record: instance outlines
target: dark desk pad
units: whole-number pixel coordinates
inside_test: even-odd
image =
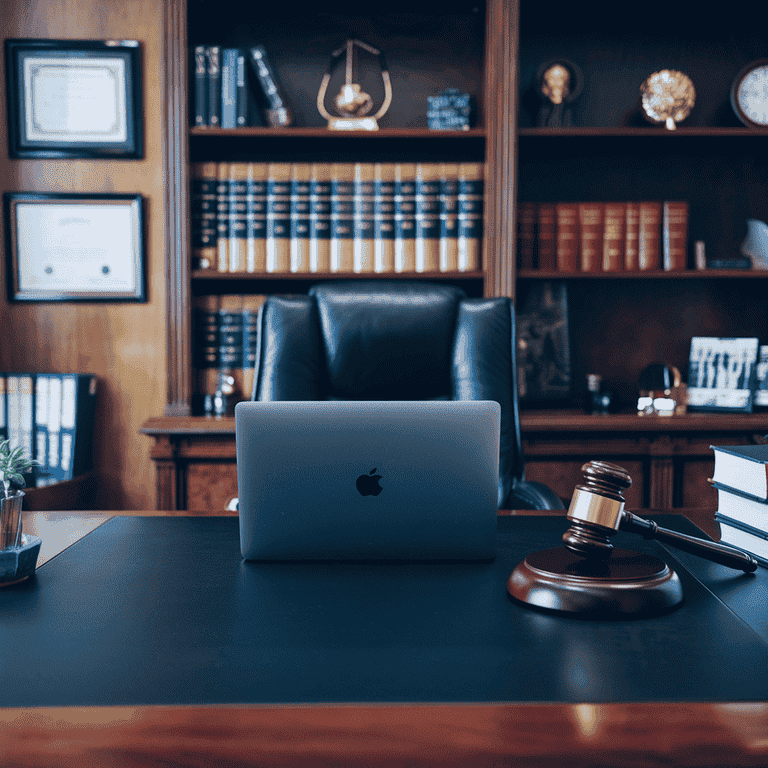
[[[3,659],[0,707],[240,703],[381,702],[557,702],[768,700],[768,644],[661,546],[625,534],[616,543],[658,554],[678,570],[685,590],[685,604],[669,614],[651,619],[610,622],[575,619],[531,610],[507,597],[506,581],[514,565],[532,551],[559,545],[566,520],[552,517],[500,517],[497,560],[483,564],[263,564],[241,561],[237,518],[116,517],[41,567],[31,581],[0,590],[0,651]],[[757,577],[731,574],[732,588],[748,592],[764,585],[764,570]],[[679,529],[692,531],[686,520],[674,518]]]

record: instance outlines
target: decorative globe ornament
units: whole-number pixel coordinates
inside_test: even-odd
[[[676,124],[688,117],[695,103],[695,89],[689,77],[683,73],[675,70],[661,70],[650,75],[641,86],[642,107],[648,119],[657,123],[664,123],[667,130],[676,130]]]

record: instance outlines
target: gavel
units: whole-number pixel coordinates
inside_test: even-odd
[[[732,547],[679,533],[660,527],[654,522],[638,516],[624,509],[625,502],[622,491],[631,485],[631,476],[621,467],[607,462],[593,461],[586,464],[581,468],[586,482],[576,487],[566,517],[572,524],[563,536],[564,546],[572,552],[594,562],[607,560],[614,548],[609,539],[619,531],[638,534],[647,539],[654,539],[692,554],[722,565],[747,572],[754,572],[758,566],[757,561],[747,553]]]

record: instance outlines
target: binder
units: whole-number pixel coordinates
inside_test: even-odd
[[[93,465],[93,431],[95,415],[96,385],[96,377],[90,374],[61,374],[61,412],[60,457],[61,479],[66,480],[81,474],[91,469]]]
[[[48,428],[48,391],[49,377],[45,374],[37,374],[35,385],[35,453],[34,457],[37,463],[33,471],[35,486],[40,487],[50,484],[51,478],[48,468],[48,443],[49,439]]]
[[[4,440],[8,438],[7,409],[6,380],[6,376],[4,373],[0,373],[0,440]]]
[[[48,414],[47,418],[48,438],[48,455],[46,463],[49,484],[63,480],[60,461],[60,435],[61,413],[61,400],[62,384],[60,374],[48,375]]]

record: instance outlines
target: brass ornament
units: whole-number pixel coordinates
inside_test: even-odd
[[[675,70],[661,70],[650,75],[641,86],[642,107],[646,115],[652,122],[663,123],[668,130],[676,130],[676,124],[688,117],[695,103],[695,89],[689,77],[683,73]]]
[[[348,39],[343,46],[332,53],[328,70],[322,80],[317,99],[317,106],[320,113],[328,122],[328,128],[332,130],[378,130],[378,121],[387,111],[391,105],[392,95],[391,82],[383,54],[377,49],[359,40]],[[364,50],[378,58],[384,87],[384,100],[375,115],[368,116],[374,106],[373,98],[362,89],[361,85],[355,82],[355,69],[356,47]],[[327,88],[334,70],[341,60],[345,56],[346,67],[345,81],[333,102],[334,108],[338,116],[334,116],[328,112],[325,103]]]

